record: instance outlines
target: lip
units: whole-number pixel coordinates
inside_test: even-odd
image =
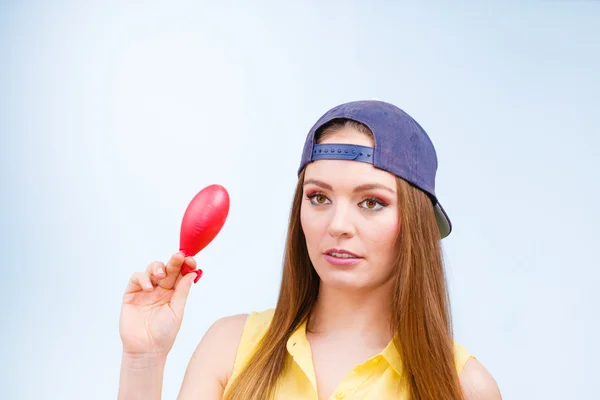
[[[327,250],[323,253],[326,255],[330,253],[344,253],[354,257],[361,258],[363,258],[354,253],[344,249],[340,249],[332,248]]]
[[[349,251],[341,249],[328,249],[324,254],[324,259],[329,263],[336,266],[352,266],[357,264],[361,262],[363,258]],[[328,254],[333,252],[338,253],[345,253],[358,258],[339,258],[328,255]]]

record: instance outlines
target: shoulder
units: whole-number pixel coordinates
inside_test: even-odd
[[[250,314],[238,314],[223,317],[216,320],[208,329],[205,335],[205,338],[210,338],[215,339],[220,338],[221,341],[224,337],[225,341],[232,336],[238,336],[242,332]]]
[[[271,308],[266,310],[254,312],[250,313],[247,318],[244,335],[244,339],[249,340],[255,339],[259,339],[266,332],[270,325],[274,315],[275,309]]]
[[[239,314],[223,317],[213,322],[200,341],[192,355],[186,370],[179,398],[190,398],[206,396],[212,397],[220,394],[225,386],[229,375],[234,363],[237,351],[249,314]]]
[[[208,329],[197,347],[196,352],[200,352],[209,353],[220,359],[227,360],[231,359],[235,354],[236,349],[242,335],[244,328],[250,314],[239,314],[223,317],[216,320]]]
[[[492,376],[482,364],[475,357],[470,357],[465,363],[460,374],[460,380],[465,396],[465,400],[498,400],[502,399],[498,385]]]
[[[262,337],[268,328],[275,309],[269,309],[264,311],[226,316],[216,320],[208,329],[198,345],[192,357],[192,362],[198,359],[197,363],[210,364],[210,368],[218,373],[219,382],[226,383],[236,365],[244,359]]]
[[[464,347],[459,344],[454,343],[455,358],[456,368],[459,375],[461,385],[465,394],[465,400],[501,400],[501,395],[498,386],[492,376],[482,364],[478,361],[476,357],[472,354]]]
[[[263,311],[253,312],[248,315],[242,330],[241,334],[238,339],[234,361],[231,371],[230,376],[237,374],[245,365],[251,357],[270,326],[274,313],[274,309],[269,309]]]

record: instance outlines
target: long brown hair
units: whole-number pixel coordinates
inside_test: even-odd
[[[454,360],[454,346],[450,308],[438,228],[433,210],[431,199],[423,192],[400,178],[396,178],[401,229],[396,241],[397,258],[394,278],[394,292],[391,301],[393,313],[391,323],[395,346],[401,356],[405,380],[411,400],[458,400],[463,398]],[[303,198],[304,170],[298,180],[291,210],[285,249],[281,286],[278,300],[270,326],[257,346],[253,355],[236,379],[229,383],[223,400],[265,400],[271,398],[278,378],[284,368],[287,352],[287,340],[300,324],[307,320],[318,296],[320,280],[310,261],[300,220],[300,210]],[[372,137],[370,130],[365,126],[354,121],[336,120],[320,131],[316,140],[321,141],[327,135],[346,125],[354,128]]]

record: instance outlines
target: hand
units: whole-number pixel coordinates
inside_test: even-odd
[[[196,261],[191,257],[186,257],[179,252],[173,255],[166,265],[160,262],[152,262],[144,272],[137,272],[131,277],[124,294],[120,318],[120,334],[123,345],[123,353],[130,355],[151,355],[166,356],[171,349],[180,328],[184,313],[185,306],[191,285],[196,277],[196,273],[190,273],[182,276],[180,272],[184,263],[196,271]]]

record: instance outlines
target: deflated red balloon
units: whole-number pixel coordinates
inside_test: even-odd
[[[186,256],[194,256],[203,249],[215,238],[222,228],[226,220],[229,211],[230,201],[228,193],[223,186],[214,184],[206,187],[196,194],[189,204],[183,216],[180,233],[180,251]],[[202,274],[202,270],[194,270],[185,263],[180,271],[184,275],[193,271],[197,275],[195,282],[199,280]]]

